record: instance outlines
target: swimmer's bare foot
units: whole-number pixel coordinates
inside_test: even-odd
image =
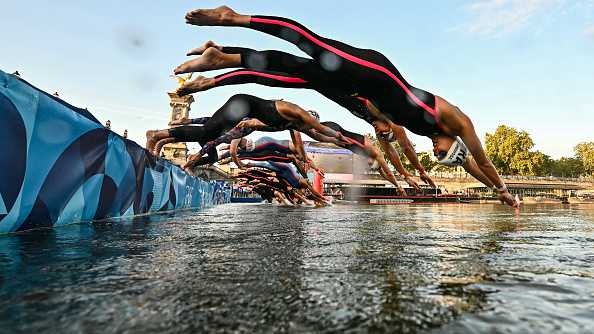
[[[154,149],[156,142],[157,144],[157,139],[155,135],[156,135],[157,131],[155,130],[150,130],[146,131],[146,144],[145,148],[152,154],[153,154]]]
[[[209,78],[202,76],[200,76],[195,79],[191,81],[187,82],[176,90],[177,95],[182,96],[190,94],[207,90],[215,86],[215,78]]]
[[[174,74],[178,75],[179,74],[195,72],[199,72],[239,66],[241,65],[241,55],[238,54],[234,55],[226,54],[214,47],[210,47],[204,51],[202,55],[194,59],[185,62],[179,66],[174,70]]]
[[[202,55],[207,49],[212,47],[220,51],[222,51],[222,47],[218,45],[214,42],[210,40],[206,42],[206,43],[199,47],[191,50],[187,53],[187,56],[198,55]]]
[[[214,9],[198,9],[188,12],[185,17],[187,24],[202,26],[231,26],[240,25],[243,23],[249,24],[249,16],[241,15],[237,13],[227,6],[221,6]]]

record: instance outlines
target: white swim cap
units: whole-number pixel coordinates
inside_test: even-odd
[[[373,160],[373,162],[370,166],[369,168],[372,170],[376,170],[379,169],[379,162],[377,160]]]
[[[308,113],[314,117],[319,121],[320,120],[320,116],[319,115],[316,111],[312,110],[308,110]]]
[[[388,132],[384,132],[380,133],[380,135],[384,140],[391,141],[394,139],[394,133],[390,128],[390,131]]]
[[[245,138],[246,141],[245,146],[246,151],[253,151],[255,149],[255,145],[254,141],[248,138]]]
[[[468,149],[460,138],[456,137],[456,140],[452,144],[449,150],[446,155],[442,159],[438,160],[439,163],[446,166],[453,167],[459,166],[463,165],[466,160],[468,156]]]

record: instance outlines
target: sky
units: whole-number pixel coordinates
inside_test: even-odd
[[[244,14],[284,16],[298,21],[319,34],[357,47],[374,49],[386,55],[411,84],[440,96],[461,108],[473,121],[479,137],[494,131],[498,125],[505,124],[528,132],[536,144],[535,148],[555,158],[573,155],[573,147],[580,142],[594,140],[594,0],[438,0],[416,1],[392,0],[367,0],[363,3],[332,0],[272,1],[138,1],[71,1],[4,1],[0,15],[1,42],[0,70],[13,73],[17,69],[25,80],[50,93],[57,91],[62,98],[75,105],[88,108],[101,121],[111,120],[113,130],[120,133],[128,129],[130,138],[142,144],[145,130],[166,128],[170,110],[167,92],[175,89],[177,83],[170,75],[176,66],[186,60],[186,51],[210,39],[222,45],[244,46],[256,49],[275,49],[305,56],[300,50],[285,41],[245,28],[188,26],[184,20],[185,12],[197,8],[210,8],[225,4]],[[322,121],[335,120],[349,130],[369,134],[373,129],[347,111],[313,91],[273,88],[254,85],[220,87],[196,95],[190,117],[209,116],[233,94],[245,93],[271,99],[284,99],[320,113]],[[431,140],[408,133],[419,151],[430,150]],[[276,134],[277,139],[287,134]]]

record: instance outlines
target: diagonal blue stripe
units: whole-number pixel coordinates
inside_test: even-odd
[[[6,214],[8,213],[4,202],[0,193],[0,214]]]

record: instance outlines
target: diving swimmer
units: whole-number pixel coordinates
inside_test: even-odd
[[[278,37],[296,45],[316,62],[326,75],[325,82],[329,83],[344,96],[362,97],[374,105],[381,114],[397,125],[402,126],[416,134],[428,137],[432,140],[434,154],[440,163],[449,166],[462,166],[473,176],[497,192],[500,200],[514,207],[518,205],[486,155],[470,118],[458,108],[438,96],[410,85],[391,62],[382,54],[374,50],[356,48],[341,42],[319,36],[298,22],[283,17],[242,15],[225,6],[214,9],[197,9],[186,14],[186,22],[193,25],[204,26],[231,26],[244,27],[263,32]],[[186,64],[186,72],[205,71],[220,68],[221,64],[211,63],[204,55]],[[192,92],[192,81],[181,86],[180,91],[187,94]]]

